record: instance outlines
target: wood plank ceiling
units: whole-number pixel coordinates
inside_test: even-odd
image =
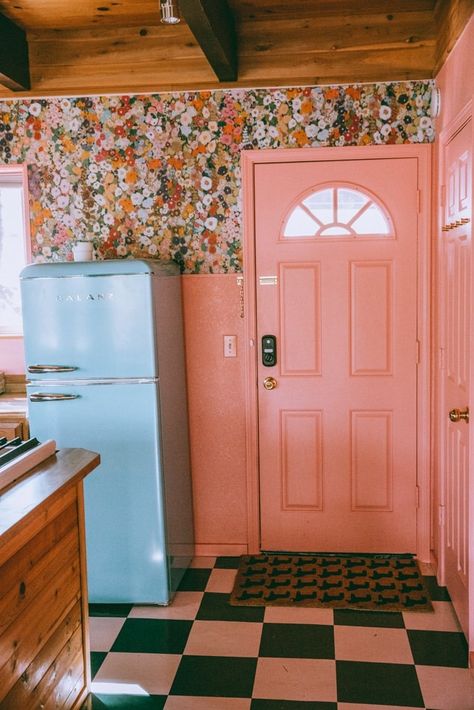
[[[473,11],[474,0],[292,0],[180,0],[182,22],[169,27],[160,22],[160,0],[0,0],[0,97],[149,92],[235,86],[313,85],[317,84],[426,79],[436,74]]]

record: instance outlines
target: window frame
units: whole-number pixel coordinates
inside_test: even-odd
[[[331,181],[318,184],[300,194],[291,204],[282,222],[278,241],[284,243],[310,242],[325,243],[338,243],[342,241],[389,240],[396,239],[396,231],[394,222],[389,210],[381,199],[371,191],[359,184],[349,182]],[[307,198],[316,193],[325,191],[329,189],[345,189],[360,193],[365,196],[380,209],[388,224],[389,232],[385,234],[380,233],[366,234],[324,235],[326,236],[315,234],[303,236],[284,236],[285,228],[291,216],[296,208],[301,205]],[[326,224],[324,228],[330,228],[337,223]]]
[[[31,263],[32,259],[30,221],[28,178],[27,165],[23,163],[21,164],[0,164],[0,183],[5,183],[9,182],[21,185],[23,193],[22,207],[23,217],[23,252],[25,264]],[[12,332],[2,332],[0,329],[0,340],[23,338],[23,330],[21,324],[19,330]]]

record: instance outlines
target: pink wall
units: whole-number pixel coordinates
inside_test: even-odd
[[[245,447],[245,410],[243,374],[244,359],[243,340],[244,335],[243,320],[240,316],[240,292],[236,274],[216,274],[212,275],[183,275],[183,289],[187,376],[190,426],[191,463],[193,482],[196,554],[241,554],[247,551],[247,531]],[[237,357],[224,358],[223,350],[223,335],[237,335]]]
[[[22,374],[25,370],[25,365],[23,343],[23,338],[19,337],[4,337],[0,339],[0,369],[8,374]]]
[[[436,78],[436,85],[441,91],[441,112],[436,124],[436,131],[438,136],[445,127],[458,115],[461,110],[473,96],[474,90],[474,14]]]

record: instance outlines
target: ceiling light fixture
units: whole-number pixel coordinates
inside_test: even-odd
[[[176,24],[180,22],[180,18],[178,5],[177,0],[160,0],[161,22],[165,24]]]

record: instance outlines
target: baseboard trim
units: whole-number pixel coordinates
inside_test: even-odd
[[[246,544],[214,544],[196,544],[194,555],[197,556],[238,556],[247,554],[248,548]]]

